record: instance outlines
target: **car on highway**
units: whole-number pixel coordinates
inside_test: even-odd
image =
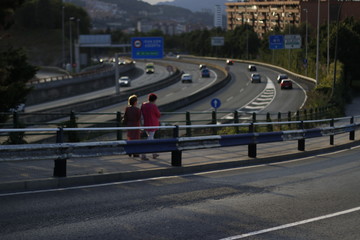
[[[292,80],[288,79],[283,79],[280,84],[281,89],[292,89],[293,87],[293,85]]]
[[[277,77],[277,82],[280,83],[282,83],[280,82],[284,79],[288,79],[288,75],[286,74],[279,74]]]
[[[255,73],[251,74],[251,83],[261,83],[261,75],[258,73]]]
[[[208,67],[204,64],[200,64],[199,67],[200,71],[201,70],[205,68],[206,68]]]
[[[227,59],[226,62],[227,65],[233,65],[234,63],[234,61],[230,59]]]
[[[201,77],[204,77],[209,78],[210,76],[210,70],[206,68],[205,68],[201,70]]]
[[[119,85],[125,87],[130,87],[131,85],[131,79],[127,76],[123,76],[119,78]]]
[[[146,74],[151,74],[155,72],[154,63],[147,63],[145,67],[145,70]]]
[[[181,79],[182,83],[192,83],[192,75],[188,73],[184,73],[183,75],[182,73]]]
[[[249,65],[248,67],[249,71],[253,72],[256,71],[257,71],[257,69],[255,65]]]

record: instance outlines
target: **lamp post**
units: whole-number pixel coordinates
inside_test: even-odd
[[[65,23],[65,8],[66,7],[62,6],[62,67],[64,68],[66,64],[65,61],[65,26],[63,25],[65,25],[64,21]]]
[[[69,20],[69,39],[70,37],[69,41],[70,39],[69,43],[70,41],[69,45],[70,57],[70,62],[69,60],[71,67],[72,70],[73,61],[72,46],[72,22],[74,19],[74,17],[70,17]]]
[[[330,57],[330,45],[329,41],[330,35],[330,0],[328,0],[328,6],[327,13],[328,17],[327,22],[327,73],[329,73]]]
[[[317,19],[317,36],[316,53],[316,84],[318,84],[319,80],[319,49],[320,27],[320,0],[318,0],[318,4]]]
[[[332,88],[331,97],[333,97],[335,92],[336,79],[337,69],[336,71],[337,65],[337,60],[338,44],[338,40],[339,24],[340,20],[341,12],[342,7],[345,1],[346,0],[342,0],[342,1],[338,10],[337,20],[336,25],[336,38],[335,45],[334,62],[334,66],[333,81]]]
[[[305,57],[306,61],[305,72],[306,77],[308,73],[308,11],[306,8],[302,10],[305,11],[306,15],[306,30],[305,45]]]

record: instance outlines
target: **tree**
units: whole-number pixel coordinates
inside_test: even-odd
[[[36,74],[37,68],[31,65],[27,61],[27,57],[25,53],[22,49],[15,49],[11,47],[7,49],[0,49],[0,96],[1,94],[0,103],[0,112],[7,112],[10,108],[14,108],[20,104],[25,102],[27,93],[32,89],[25,84]],[[1,36],[6,36],[6,31],[13,23],[13,18],[15,10],[25,1],[16,1],[11,0],[0,3],[0,26]],[[4,123],[8,119],[8,115],[0,115],[0,123]]]

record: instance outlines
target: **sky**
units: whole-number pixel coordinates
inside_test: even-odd
[[[167,1],[171,2],[173,0],[144,0],[142,1],[147,2],[151,4],[155,4],[161,2]]]

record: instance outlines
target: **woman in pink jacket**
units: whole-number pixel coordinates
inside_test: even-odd
[[[141,111],[143,118],[143,126],[159,126],[160,122],[159,119],[161,115],[159,110],[156,104],[155,103],[157,99],[157,95],[153,93],[152,93],[148,95],[148,101],[143,103],[141,107]],[[146,129],[146,134],[147,132],[148,139],[154,139],[154,135],[158,128],[155,128],[151,129]],[[142,160],[148,160],[148,159],[144,153],[142,156]],[[153,157],[154,159],[158,157],[159,155],[155,153],[154,152]]]

